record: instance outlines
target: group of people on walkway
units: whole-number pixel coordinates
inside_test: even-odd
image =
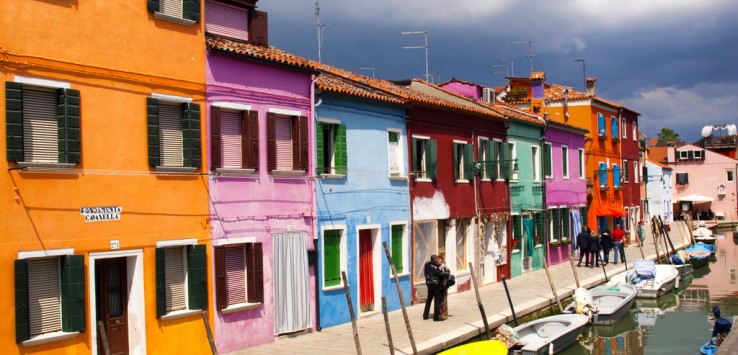
[[[582,227],[582,231],[577,236],[577,247],[579,251],[579,261],[577,266],[581,268],[582,259],[585,259],[585,267],[599,267],[601,262],[606,266],[610,261],[610,250],[614,251],[613,263],[617,265],[619,261],[623,263],[626,263],[624,249],[625,233],[618,223],[612,232],[607,228],[603,229],[602,233],[598,235],[599,234],[593,231],[586,225]],[[644,240],[639,236],[640,241]]]
[[[450,270],[446,267],[442,256],[432,255],[429,262],[424,265],[424,274],[428,293],[427,295],[425,307],[422,319],[426,320],[430,318],[430,308],[432,302],[434,307],[433,321],[445,321],[448,317],[448,309],[447,302],[448,288],[455,284],[455,280],[454,276],[450,274]]]

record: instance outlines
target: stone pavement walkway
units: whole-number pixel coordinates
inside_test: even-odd
[[[432,354],[482,334],[484,328],[474,290],[448,295],[449,319],[443,322],[422,319],[423,304],[410,306],[407,310],[418,354]],[[236,354],[304,354],[319,355],[356,353],[351,322],[294,337],[280,337],[271,343],[231,353]],[[546,307],[558,307],[547,278],[545,270],[537,270],[506,281],[518,318]],[[379,313],[358,320],[357,325],[362,354],[390,354],[383,314]],[[510,309],[502,282],[482,286],[479,291],[491,331],[503,323],[514,321]],[[576,287],[574,273],[569,262],[548,267],[560,300],[570,297]],[[401,309],[388,313],[395,354],[413,354]],[[602,268],[587,268],[583,266],[575,268],[581,287],[590,288],[605,282],[605,274]],[[679,249],[687,245],[689,236],[681,236],[687,231],[673,223],[670,234],[674,246]],[[625,249],[628,268],[632,268],[634,259],[641,259],[641,253],[635,242]],[[642,251],[647,259],[656,259],[653,239],[649,233]],[[608,264],[605,269],[608,277],[626,270],[625,264]],[[663,253],[663,243],[659,247],[659,254]]]

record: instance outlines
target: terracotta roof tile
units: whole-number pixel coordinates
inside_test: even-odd
[[[540,72],[531,72],[530,77],[531,80],[537,80],[535,79],[542,80],[546,80],[545,72],[544,72],[538,71]]]
[[[654,161],[652,162],[666,163],[667,161],[668,147],[663,147],[653,146],[649,148],[649,160]]]
[[[494,106],[497,110],[503,113],[508,117],[514,120],[529,123],[536,125],[545,126],[545,122],[540,116],[527,112],[507,103],[501,102]]]
[[[551,119],[547,119],[546,121],[549,126],[562,128],[566,130],[571,131],[582,134],[583,135],[589,133],[589,130],[566,123],[558,121]]]
[[[668,165],[667,165],[664,163],[653,160],[650,157],[647,161],[660,167],[663,169],[673,170],[673,168]]]
[[[281,50],[273,47],[269,47],[240,42],[222,38],[210,36],[206,36],[206,46],[215,49],[238,54],[259,59],[301,68],[310,69],[314,70],[318,69],[317,62],[312,61]]]
[[[381,90],[378,90],[366,85],[361,84],[342,77],[331,74],[327,72],[323,72],[318,78],[317,85],[318,88],[324,91],[339,93],[353,96],[399,104],[404,104],[405,100],[402,98],[395,95],[389,94]]]

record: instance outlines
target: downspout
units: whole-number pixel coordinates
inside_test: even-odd
[[[623,175],[622,177],[622,172],[626,171],[627,167],[624,166],[623,155],[622,149],[625,142],[626,141],[621,139],[623,132],[619,132],[622,127],[622,115],[623,109],[621,106],[618,110],[618,120],[617,124],[620,129],[618,130],[620,143],[618,146],[619,156],[619,164],[621,167],[621,174],[620,178],[621,190],[623,193],[621,194],[622,204],[625,208],[625,197],[626,193],[630,195],[630,191],[625,189]],[[621,215],[621,226],[625,228],[625,223],[628,219],[629,215],[623,219]]]
[[[545,150],[546,138],[545,138],[548,127],[546,119],[547,119],[548,114],[546,111],[544,114],[544,118],[539,118],[544,124],[540,140],[541,144],[541,148],[544,152],[544,154],[541,154],[540,164],[542,172],[543,172],[542,177],[542,203],[544,218],[544,229],[546,229],[545,226],[549,223],[546,220],[547,213],[546,197],[547,193],[546,186],[545,161]],[[549,244],[549,240],[551,239],[544,235],[540,237],[544,239],[543,245]],[[547,245],[544,251],[546,254],[546,259],[548,259],[549,252],[547,253],[549,247]],[[552,177],[553,175],[553,158],[551,163]],[[551,156],[553,156],[553,152],[551,150]],[[546,261],[550,263],[550,260]]]
[[[313,218],[314,237],[314,249],[315,257],[314,261],[315,279],[315,306],[316,310],[315,314],[316,324],[316,329],[318,332],[322,331],[320,320],[320,275],[319,270],[320,261],[319,246],[317,220],[317,202],[316,195],[317,191],[316,186],[316,182],[313,178],[312,183],[313,194],[312,192],[313,199],[312,203],[314,213]],[[315,75],[311,83],[311,103],[314,103],[312,109],[315,122],[318,120],[317,109],[322,103],[322,99],[320,97],[316,103],[315,100],[315,86],[318,80],[319,75]],[[318,126],[314,123],[311,127],[313,137],[316,137],[315,129]],[[313,166],[311,171],[316,171],[316,167]],[[316,144],[314,138],[313,140],[314,144]],[[315,158],[312,163],[315,164]]]

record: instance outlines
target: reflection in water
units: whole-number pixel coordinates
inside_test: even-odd
[[[738,239],[733,238],[733,232],[717,237],[718,251],[715,259],[711,260],[708,265],[695,269],[692,275],[683,279],[675,290],[657,299],[637,299],[628,315],[613,325],[609,326],[588,326],[581,335],[577,343],[559,353],[572,355],[587,354],[666,354],[699,353],[699,348],[710,338],[714,321],[711,311],[712,305],[720,305],[723,316],[734,323],[738,323],[738,288],[736,271],[738,267]]]

